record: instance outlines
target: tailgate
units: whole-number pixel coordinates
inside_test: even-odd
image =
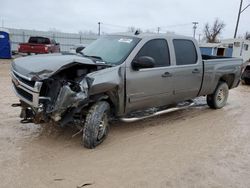
[[[40,44],[26,43],[22,43],[24,44],[20,44],[19,52],[28,53],[47,53],[46,47],[47,48],[45,44]]]

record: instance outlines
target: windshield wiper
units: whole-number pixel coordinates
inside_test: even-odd
[[[114,66],[112,64],[107,62],[102,59],[102,57],[98,56],[96,56],[92,55],[94,56],[86,55],[83,53],[81,53],[83,56],[88,58],[95,59],[97,61],[101,61],[99,62],[104,63],[110,66]]]
[[[84,57],[87,57],[97,59],[103,61],[103,59],[99,56],[91,56],[85,55],[83,54]]]
[[[81,55],[85,56],[83,52],[80,51],[76,51],[77,54],[81,54]]]

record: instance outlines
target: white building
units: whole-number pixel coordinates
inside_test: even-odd
[[[250,40],[242,39],[225,39],[227,40],[222,40],[221,43],[223,44],[227,44],[231,46],[233,46],[233,50],[232,57],[239,57],[243,58],[244,61],[246,61],[250,60]]]
[[[239,57],[246,61],[250,60],[250,40],[242,39],[227,39],[223,40],[219,43],[206,43],[200,44],[201,53],[205,55],[221,56],[232,57]]]
[[[220,43],[203,43],[199,45],[200,47],[201,53],[204,55],[221,56],[232,57],[233,51],[233,50],[232,46],[226,44]]]

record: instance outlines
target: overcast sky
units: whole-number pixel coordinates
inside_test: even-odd
[[[212,23],[217,18],[224,21],[226,25],[222,35],[223,39],[233,37],[240,0],[151,0],[73,0],[75,1],[64,0],[0,0],[0,17],[3,21],[5,27],[26,29],[47,30],[54,28],[63,32],[68,32],[77,33],[80,31],[86,31],[91,30],[97,33],[98,22],[101,22],[101,30],[106,33],[115,32],[126,31],[128,26],[132,26],[140,28],[144,30],[148,29],[152,31],[156,31],[157,27],[161,27],[161,32],[173,31],[179,34],[192,35],[192,22],[195,21],[199,22],[197,34],[202,34],[203,29],[206,22]],[[250,31],[250,6],[241,16],[238,35],[243,35],[246,31]],[[243,7],[250,4],[250,0],[244,0]]]

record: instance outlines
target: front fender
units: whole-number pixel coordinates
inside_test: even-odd
[[[117,114],[120,114],[124,112],[125,103],[124,102],[124,96],[125,98],[124,92],[125,92],[124,88],[125,68],[121,66],[115,66],[117,67],[112,67],[88,74],[85,79],[87,80],[89,89],[88,88],[88,93],[89,97],[101,94],[105,94],[109,96],[110,100],[114,103],[112,104],[117,107]]]

